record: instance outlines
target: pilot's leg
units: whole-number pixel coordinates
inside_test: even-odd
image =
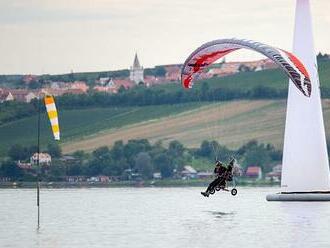
[[[209,192],[217,186],[221,180],[221,178],[217,177],[219,178],[217,178],[210,183],[206,191],[207,192],[201,192],[201,194],[205,196],[209,196]]]

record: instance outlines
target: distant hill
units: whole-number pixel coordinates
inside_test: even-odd
[[[284,123],[286,104],[285,100],[268,100],[256,101],[240,100],[221,103],[200,102],[168,105],[146,106],[91,108],[72,110],[60,110],[59,116],[63,140],[60,143],[66,153],[78,150],[92,150],[101,145],[111,145],[116,140],[121,139],[126,140],[134,138],[148,138],[153,141],[162,140],[166,143],[171,140],[178,139],[189,147],[197,147],[203,139],[216,138],[220,142],[231,147],[236,147],[247,141],[255,138],[263,142],[269,142],[280,147],[283,141]],[[261,85],[286,90],[288,78],[278,69],[253,72],[246,72],[221,78],[213,78],[206,81],[211,89],[217,88],[244,89],[248,90]],[[8,148],[12,145],[18,143],[25,145],[32,145],[36,143],[36,126],[37,122],[36,115],[0,125],[0,156],[4,156]],[[321,87],[330,88],[330,61],[319,62]],[[43,147],[52,141],[50,126],[45,114],[42,117],[42,130],[41,134]],[[326,132],[330,134],[330,105],[327,99],[323,103]],[[154,86],[153,90],[161,89],[168,92],[184,90],[176,83]],[[202,84],[196,83],[197,88]]]
[[[166,144],[170,141],[176,139],[182,142],[189,147],[198,147],[202,140],[216,139],[221,143],[231,147],[237,147],[253,138],[262,142],[271,143],[278,147],[282,147],[285,117],[286,100],[262,100],[260,101],[234,101],[218,103],[203,103],[138,107],[118,108],[102,108],[60,111],[60,118],[62,136],[61,145],[65,153],[77,150],[91,151],[100,146],[107,145],[111,146],[116,140],[125,140],[141,138],[149,138],[152,142],[161,140]],[[37,121],[36,117],[29,117],[0,126],[0,155],[3,156],[11,145],[18,143],[26,145],[32,145],[36,143],[36,127]],[[43,115],[41,137],[43,147],[53,141],[49,123],[45,115]],[[330,100],[324,100],[323,104],[326,133],[330,135]]]
[[[59,111],[59,117],[61,132],[61,142],[69,142],[73,140],[82,139],[87,136],[97,133],[103,130],[114,129],[133,124],[160,118],[166,116],[172,115],[193,109],[200,106],[200,103],[190,103],[188,104],[151,106],[141,107],[127,107],[95,108],[72,110],[67,110]],[[37,139],[37,116],[33,116],[14,121],[1,125],[0,126],[0,156],[4,156],[8,148],[13,144],[32,145],[36,145]],[[48,118],[44,112],[41,117],[41,143],[43,147],[46,147],[49,142],[54,142]]]
[[[266,143],[274,144],[276,147],[281,148],[283,143],[286,106],[286,101],[282,100],[262,100],[260,101],[232,101],[223,103],[209,104],[185,112],[179,113],[173,116],[165,117],[122,127],[118,129],[109,129],[80,140],[66,142],[62,146],[65,152],[72,152],[80,149],[90,151],[100,146],[107,145],[111,146],[115,141],[120,139],[125,140],[141,138],[145,138],[149,139],[153,142],[161,140],[166,144],[173,140],[178,140],[183,143],[188,147],[198,147],[203,140],[208,140],[215,139],[221,143],[232,148],[236,148],[245,143],[253,139]],[[325,100],[323,104],[326,134],[330,136],[330,100]]]

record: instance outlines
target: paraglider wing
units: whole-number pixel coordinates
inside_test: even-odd
[[[55,141],[56,140],[60,140],[60,132],[58,119],[58,115],[54,99],[52,96],[45,96],[44,100],[46,108],[51,125]]]
[[[265,44],[249,40],[239,39],[219,39],[221,40],[216,40],[206,43],[197,49],[188,57],[183,66],[181,78],[183,87],[186,88],[191,88],[194,82],[203,71],[206,68],[217,60],[232,52],[242,48],[249,49],[261,53],[270,59],[280,67],[288,76],[300,91],[306,96],[310,97],[311,93],[311,84],[309,75],[306,69],[300,60],[293,54],[281,49],[275,48]]]

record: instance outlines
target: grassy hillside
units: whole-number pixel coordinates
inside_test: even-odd
[[[76,150],[81,149],[89,151],[103,145],[107,145],[111,146],[113,142],[120,139],[125,140],[140,138],[146,138],[152,141],[162,140],[165,144],[174,139],[181,141],[188,147],[198,147],[203,139],[216,139],[221,143],[235,148],[252,139],[256,139],[262,142],[271,143],[278,147],[282,147],[283,141],[285,119],[286,101],[277,101],[265,100],[263,101],[236,101],[206,105],[191,111],[181,113],[174,116],[166,117],[148,122],[138,123],[117,129],[113,129],[105,130],[98,134],[79,140],[66,143],[62,146],[65,152],[72,152]],[[323,101],[326,134],[330,134],[330,101]]]
[[[59,112],[59,117],[60,121],[62,142],[68,142],[72,140],[96,133],[102,130],[111,128],[113,129],[139,122],[155,119],[166,116],[172,115],[198,107],[201,104],[195,103],[193,104],[170,105],[137,107],[111,108],[79,109],[81,110],[66,110]],[[37,116],[33,116],[8,123],[0,126],[0,155],[3,156],[11,145],[16,144],[31,145],[36,144],[37,130]],[[41,141],[44,146],[53,141],[50,125],[48,120],[46,114],[43,114],[41,120]]]
[[[160,139],[166,144],[172,140],[177,139],[189,147],[197,147],[205,139],[214,139],[230,147],[237,147],[252,139],[256,139],[262,142],[271,143],[278,147],[282,147],[285,119],[286,101],[280,100],[264,100],[260,101],[235,101],[216,103],[169,105],[123,108],[101,108],[64,111],[60,113],[61,133],[62,139],[60,143],[65,153],[80,150],[90,151],[100,146],[107,145],[111,146],[116,140],[124,140],[146,138],[154,142]],[[26,118],[0,126],[0,150],[2,157],[10,145],[18,143],[27,145],[36,144],[36,117]],[[53,140],[48,120],[44,114],[42,120],[41,140],[44,147]],[[330,136],[330,100],[324,100],[323,103],[326,132]]]

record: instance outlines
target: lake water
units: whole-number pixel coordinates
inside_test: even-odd
[[[35,190],[29,189],[0,189],[0,247],[61,247],[129,247],[140,248],[157,247],[161,248],[184,247],[242,247],[246,248],[255,247],[330,247],[330,203],[324,202],[266,202],[265,196],[278,190],[277,188],[238,188],[238,195],[234,197],[224,191],[207,198],[200,196],[201,188],[106,188],[84,189],[41,189],[41,228],[36,230],[37,212],[35,201]]]

